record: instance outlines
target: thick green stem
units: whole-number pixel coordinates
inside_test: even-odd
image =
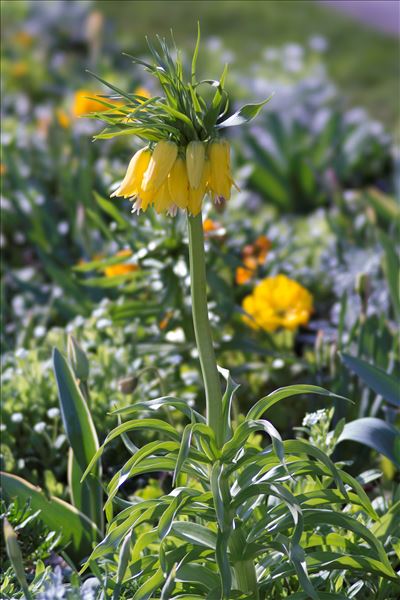
[[[191,287],[192,310],[195,335],[204,383],[206,397],[207,423],[214,431],[218,447],[223,445],[223,439],[222,397],[220,382],[213,345],[210,325],[208,316],[207,301],[206,278],[203,229],[201,213],[194,217],[188,216]]]

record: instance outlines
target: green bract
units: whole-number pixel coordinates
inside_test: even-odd
[[[185,146],[191,141],[207,141],[217,136],[217,130],[251,121],[269,100],[271,96],[261,103],[245,105],[234,114],[223,120],[229,109],[229,96],[225,88],[227,65],[218,81],[209,79],[198,81],[196,75],[196,67],[200,41],[200,27],[198,27],[197,41],[192,60],[190,74],[185,82],[185,69],[180,53],[173,42],[173,57],[165,39],[157,38],[160,46],[156,48],[147,38],[147,44],[153,59],[152,64],[128,55],[135,64],[141,65],[158,80],[164,96],[147,99],[139,95],[125,92],[93,74],[100,81],[114,91],[116,95],[101,100],[107,111],[91,113],[88,117],[104,120],[108,126],[94,139],[105,139],[123,135],[135,135],[152,143],[168,138],[174,141],[181,146]],[[207,101],[203,96],[207,87],[212,89],[211,99]],[[117,107],[111,102],[123,100],[125,104]]]

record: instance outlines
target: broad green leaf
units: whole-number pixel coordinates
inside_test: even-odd
[[[207,591],[219,585],[219,579],[216,572],[200,564],[193,563],[183,565],[177,569],[176,576],[176,581],[183,582],[189,582],[198,584]]]
[[[162,397],[150,400],[138,402],[133,405],[128,406],[113,410],[111,414],[123,415],[136,414],[140,412],[148,410],[155,411],[159,410],[162,406],[171,406],[186,416],[190,421],[197,421],[205,424],[206,420],[203,415],[192,409],[187,402],[171,396]]]
[[[77,463],[76,468],[84,472],[98,448],[98,441],[96,431],[88,407],[74,375],[67,362],[58,350],[54,347],[53,354],[53,365],[57,386],[63,424],[67,437],[75,459]],[[90,520],[95,522],[101,530],[103,526],[102,497],[102,486],[97,480],[102,476],[99,464],[93,473],[96,479],[92,479],[85,487],[86,495],[85,503],[83,497],[76,491],[76,481],[74,485],[75,498],[81,497],[82,503],[78,508],[82,511],[85,507],[90,511],[86,513]]]
[[[175,521],[172,525],[172,532],[180,538],[190,543],[206,547],[215,550],[216,546],[217,537],[215,532],[204,526],[196,523],[180,521]]]
[[[232,438],[223,446],[222,450],[221,461],[228,462],[242,449],[250,434],[255,431],[265,431],[271,438],[275,452],[283,465],[284,462],[284,449],[281,437],[279,433],[271,423],[266,420],[261,419],[257,420],[249,420],[247,419],[237,427]]]
[[[278,402],[286,398],[298,395],[307,394],[313,394],[320,395],[335,399],[339,399],[349,401],[347,398],[333,393],[321,387],[312,385],[303,384],[299,385],[296,385],[284,387],[278,389],[266,396],[260,399],[249,411],[246,416],[246,420],[250,419],[251,420],[260,418],[269,408]]]
[[[387,568],[387,566],[378,560],[364,555],[343,555],[338,553],[326,551],[318,551],[307,554],[307,565],[310,571],[319,571],[325,569],[329,570],[344,569],[351,571],[361,571],[362,573],[371,572],[398,581],[398,577],[392,568]]]
[[[101,197],[97,192],[93,192],[95,199],[104,212],[107,214],[118,224],[121,229],[126,230],[133,227],[129,223],[128,219],[124,218],[118,209],[116,203]]]
[[[235,392],[238,390],[239,386],[231,377],[229,371],[225,369],[219,368],[219,372],[223,375],[226,381],[226,388],[222,400],[222,416],[225,430],[224,441],[227,442],[232,436],[231,417],[232,403]]]
[[[389,224],[400,219],[400,209],[399,204],[396,199],[384,193],[377,188],[371,188],[373,187],[367,189],[366,198],[367,202],[369,202],[379,215]]]
[[[385,253],[383,259],[383,266],[387,281],[394,312],[398,321],[400,320],[400,258],[394,246],[393,241],[389,236],[382,231],[379,231],[379,240],[383,247]]]
[[[40,510],[40,518],[47,526],[51,530],[61,534],[63,543],[68,544],[67,553],[75,560],[79,562],[91,552],[93,543],[101,539],[101,534],[95,524],[76,508],[62,500],[54,497],[47,498],[41,489],[14,475],[1,472],[1,485],[4,498],[11,499],[18,498],[22,504],[30,500],[30,504],[33,511]]]
[[[150,579],[149,579],[137,590],[132,599],[133,600],[149,600],[152,596],[153,592],[163,584],[164,580],[164,576],[160,567]]]
[[[235,113],[225,120],[215,126],[219,129],[232,126],[236,126],[244,124],[249,122],[255,118],[266,103],[270,101],[274,94],[271,94],[267,99],[262,102],[255,104],[249,104],[242,107]]]
[[[71,500],[72,505],[94,522],[99,526],[103,527],[102,500],[102,495],[99,483],[95,478],[87,478],[85,481],[81,482],[83,472],[73,454],[72,448],[70,447],[68,457],[68,482]]]
[[[345,441],[354,441],[363,444],[384,455],[388,458],[400,469],[400,431],[392,425],[380,419],[372,417],[364,417],[346,424],[343,431],[338,440],[338,443]]]
[[[170,438],[174,441],[178,442],[180,441],[179,436],[175,429],[169,424],[158,419],[146,419],[133,420],[122,423],[112,430],[107,436],[103,444],[92,457],[92,458],[83,475],[83,479],[88,475],[104,451],[106,445],[114,439],[127,431],[142,430],[149,430],[153,432],[157,432]]]
[[[169,505],[165,510],[163,514],[160,518],[157,531],[160,538],[162,540],[168,535],[171,529],[173,521],[179,509],[180,504],[182,503],[182,496],[180,493],[174,497]]]
[[[3,519],[3,531],[6,551],[17,580],[23,591],[26,600],[32,600],[33,598],[30,592],[26,577],[21,549],[18,541],[16,532],[5,516]]]
[[[191,442],[193,431],[193,424],[188,424],[185,428],[183,432],[181,443],[179,449],[176,465],[173,476],[173,480],[172,485],[174,486],[181,471],[183,465],[185,461],[189,454]]]
[[[314,457],[326,466],[329,470],[336,483],[337,486],[345,497],[347,499],[347,493],[343,482],[338,470],[330,458],[321,450],[318,447],[314,446],[305,440],[285,440],[283,443],[285,451],[285,455],[292,454],[305,454]]]
[[[400,382],[394,377],[388,374],[381,369],[359,358],[343,353],[342,352],[341,358],[346,367],[360,377],[366,385],[372,389],[376,393],[382,395],[386,401],[395,406],[400,407]]]
[[[220,581],[222,593],[222,598],[228,599],[230,595],[232,584],[232,578],[228,550],[230,531],[218,531],[217,536],[216,548],[215,555],[220,577]]]
[[[400,500],[392,505],[387,512],[380,517],[378,521],[371,526],[371,531],[384,545],[391,537],[400,537]]]

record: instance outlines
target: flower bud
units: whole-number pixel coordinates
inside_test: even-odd
[[[179,208],[183,209],[188,206],[189,194],[189,183],[185,161],[180,157],[178,157],[175,162],[168,176],[168,186],[169,192],[173,201]]]
[[[74,373],[77,379],[81,381],[87,381],[89,374],[89,362],[86,355],[76,340],[72,335],[68,335],[67,352],[69,361],[72,367]]]
[[[119,187],[110,197],[118,196],[129,197],[138,194],[140,189],[144,173],[145,173],[149,165],[151,157],[151,153],[148,148],[144,148],[135,153],[130,162],[125,176]]]
[[[24,592],[28,590],[27,582],[23,565],[23,560],[21,550],[19,546],[17,536],[14,529],[6,518],[3,519],[3,528],[6,551],[15,573],[16,577]]]
[[[131,376],[119,380],[118,385],[118,389],[122,394],[127,395],[132,394],[136,388],[138,382],[137,377]]]
[[[204,167],[205,157],[205,148],[202,142],[193,141],[188,144],[186,151],[186,156],[187,172],[190,185],[191,189],[197,189],[201,182]]]
[[[157,191],[164,182],[173,166],[174,163],[177,157],[178,149],[177,145],[170,141],[161,140],[163,141],[158,142],[151,157],[149,165],[144,175],[142,185],[143,191]]]

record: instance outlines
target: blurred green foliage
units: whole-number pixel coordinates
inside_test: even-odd
[[[114,20],[113,35],[124,44],[143,45],[143,30],[149,35],[168,35],[171,27],[180,46],[191,47],[197,19],[201,21],[203,31],[209,36],[218,36],[228,48],[237,52],[233,68],[241,68],[260,60],[260,48],[278,46],[288,42],[305,44],[311,36],[320,35],[326,37],[329,47],[326,57],[328,70],[344,92],[348,105],[358,104],[367,107],[377,119],[383,120],[388,125],[399,124],[397,79],[398,75],[397,39],[374,30],[323,4],[307,0],[294,1],[286,0],[271,0],[267,1],[249,0],[242,2],[234,0],[204,0],[200,2],[187,0],[153,0],[149,2],[142,0],[115,0],[111,2],[100,0],[96,4],[103,13]]]

